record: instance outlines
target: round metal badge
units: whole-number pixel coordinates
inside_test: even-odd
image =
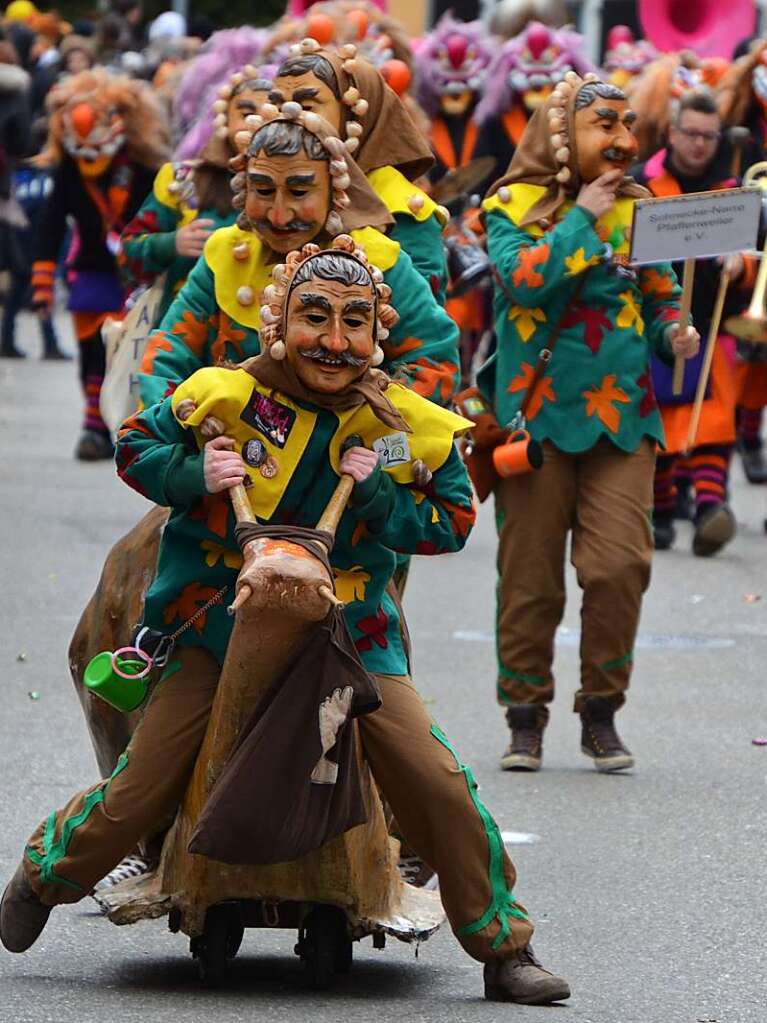
[[[252,439],[245,442],[242,448],[241,455],[246,464],[254,468],[259,468],[266,462],[268,455],[267,450],[263,442],[257,439]]]
[[[279,464],[276,458],[270,455],[262,465],[261,465],[259,470],[262,476],[266,479],[272,479],[279,473]]]

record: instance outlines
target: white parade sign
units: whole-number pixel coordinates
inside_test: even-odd
[[[632,232],[629,262],[637,265],[680,260],[697,259],[754,249],[756,245],[763,193],[759,188],[742,187],[663,198],[639,199],[634,204]]]

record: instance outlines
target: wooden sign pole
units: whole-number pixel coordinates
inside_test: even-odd
[[[706,389],[711,370],[717,339],[730,278],[727,264],[724,265],[720,278],[719,286],[710,324],[703,364],[698,382],[685,450],[686,455],[694,448]]]
[[[684,264],[682,286],[682,293],[680,301],[679,317],[678,322],[680,331],[688,327],[692,298],[695,263],[694,258],[686,258]],[[673,393],[676,397],[682,393],[686,358],[677,356],[675,360],[673,378]]]

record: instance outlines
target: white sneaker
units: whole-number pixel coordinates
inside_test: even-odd
[[[90,894],[99,906],[103,913],[109,913],[109,908],[99,895],[108,889],[126,880],[140,877],[150,872],[154,866],[148,860],[141,856],[133,854],[126,857],[107,875],[96,884]]]

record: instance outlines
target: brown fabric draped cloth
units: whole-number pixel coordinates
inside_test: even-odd
[[[360,661],[341,609],[336,606],[316,629],[287,673],[275,682],[254,713],[239,744],[210,793],[190,842],[189,851],[229,864],[267,864],[292,861],[315,850],[337,836],[367,820],[359,773],[353,718],[376,710],[381,704],[379,689]],[[281,530],[286,538],[293,539],[289,529]]]
[[[355,59],[356,68],[351,76],[343,67],[344,60],[335,53],[325,50],[317,51],[333,68],[341,95],[354,85],[370,107],[360,122],[363,128],[359,147],[353,156],[364,175],[384,166],[393,166],[411,181],[428,172],[434,164],[434,158],[428,143],[400,99],[388,85],[375,67],[359,55]],[[342,116],[346,119],[348,108],[342,104]],[[346,135],[344,122],[341,135]]]
[[[283,393],[290,397],[333,411],[347,411],[367,403],[380,421],[395,430],[406,432],[412,432],[407,422],[386,396],[385,392],[391,382],[388,376],[380,370],[367,368],[360,377],[341,393],[329,394],[312,391],[302,384],[288,360],[275,360],[266,351],[245,361],[239,367],[252,375],[263,385]]]
[[[538,108],[530,119],[505,175],[495,182],[487,193],[488,197],[495,194],[502,187],[518,183],[537,185],[546,188],[546,192],[522,218],[520,226],[536,223],[543,219],[552,220],[557,209],[567,201],[575,199],[582,184],[578,171],[577,142],[574,123],[575,101],[579,91],[586,83],[582,81],[573,89],[564,110],[570,157],[568,165],[571,173],[570,181],[562,185],[555,177],[561,166],[556,159],[549,126],[548,112],[553,107],[549,99]],[[651,194],[627,175],[617,188],[616,195],[622,197],[648,198]]]

